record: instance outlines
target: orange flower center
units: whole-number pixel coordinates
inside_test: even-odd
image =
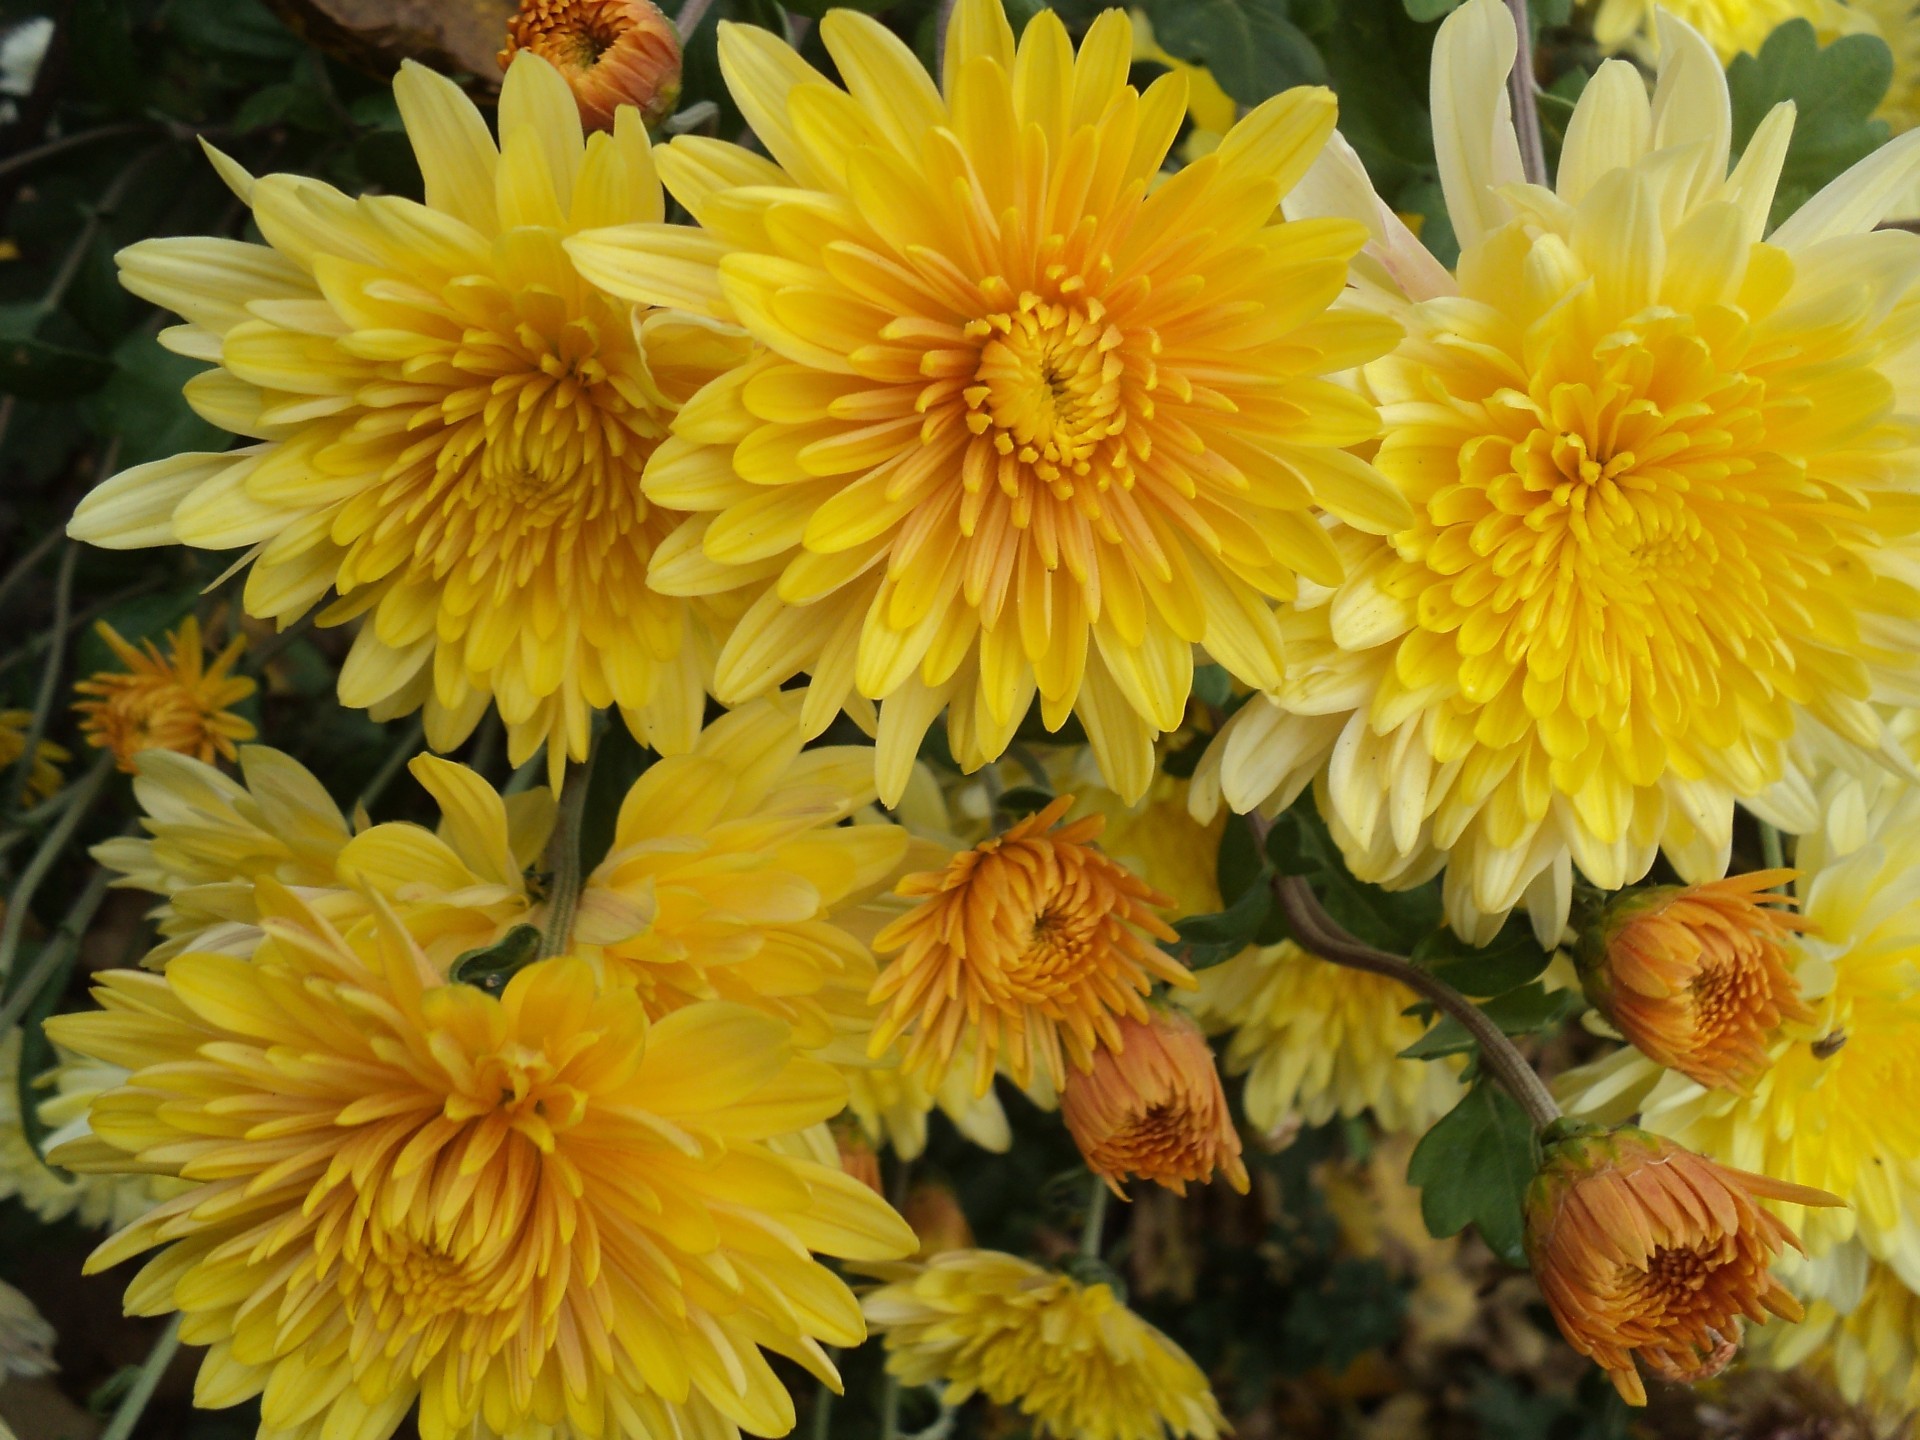
[[[1106,939],[1097,916],[1058,904],[1057,897],[1050,897],[1033,920],[1028,943],[1002,968],[1011,998],[1023,1003],[1039,1003],[1066,992],[1094,968]]]
[[[1105,322],[1105,306],[1092,297],[1080,303],[1048,302],[1030,291],[1022,293],[1013,312],[994,314],[966,326],[968,336],[985,340],[976,371],[977,384],[965,390],[968,428],[978,436],[992,429],[995,452],[1016,459],[1043,481],[1056,499],[1069,500],[1077,490],[1072,477],[1090,476],[1103,442],[1120,435],[1126,423],[1121,390],[1125,365],[1119,353],[1125,339],[1118,328]],[[1106,447],[1112,473],[1102,473],[1094,483],[1097,490],[1115,482],[1132,485],[1131,457],[1124,441]]]
[[[1644,1326],[1644,1335],[1626,1342],[1635,1345],[1671,1345],[1677,1337],[1696,1338],[1710,1349],[1734,1322],[1735,1304],[1715,1276],[1738,1259],[1739,1247],[1733,1237],[1725,1235],[1687,1247],[1655,1247],[1644,1270],[1622,1265],[1616,1273],[1623,1332]]]

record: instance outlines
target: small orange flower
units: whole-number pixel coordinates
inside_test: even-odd
[[[122,771],[134,772],[134,757],[145,750],[162,749],[189,755],[205,763],[236,757],[236,743],[255,738],[255,726],[227,709],[255,693],[255,681],[229,674],[245,643],[238,636],[209,664],[205,659],[198,619],[190,616],[167,638],[172,656],[165,658],[149,639],[142,653],[102,621],[95,628],[126,668],[124,672],[100,672],[74,687],[79,694],[99,697],[75,703],[85,741],[93,748],[110,750]]]
[[[1064,795],[1000,835],[954,856],[944,870],[908,875],[896,891],[925,900],[874,938],[877,952],[903,951],[883,972],[869,999],[886,1007],[869,1046],[876,1059],[901,1035],[913,1031],[901,1066],[927,1072],[935,1083],[965,1038],[972,1037],[975,1094],[984,1094],[1000,1059],[1023,1088],[1042,1065],[1057,1089],[1065,1080],[1065,1057],[1081,1072],[1092,1068],[1097,1043],[1119,1051],[1124,1043],[1117,1017],[1147,1018],[1144,998],[1154,978],[1191,989],[1192,974],[1146,938],[1173,940],[1176,933],[1149,908],[1172,903],[1090,844],[1105,824],[1097,813],[1054,830],[1074,800]]]
[[[503,71],[520,49],[529,49],[554,65],[569,82],[588,130],[611,130],[619,106],[636,105],[648,126],[656,124],[674,111],[681,87],[682,60],[680,38],[673,24],[651,0],[522,0],[518,11],[508,22],[508,42],[498,57]]]
[[[1526,1197],[1526,1249],[1539,1286],[1567,1342],[1600,1365],[1628,1404],[1645,1405],[1646,1390],[1634,1363],[1635,1352],[1656,1375],[1683,1382],[1706,1378],[1724,1368],[1739,1346],[1742,1318],[1764,1323],[1768,1312],[1791,1321],[1801,1318],[1801,1306],[1769,1269],[1784,1245],[1802,1248],[1792,1229],[1758,1205],[1763,1198],[1819,1207],[1844,1203],[1828,1193],[1719,1165],[1655,1135],[1628,1126],[1613,1131],[1562,1121],[1545,1132],[1543,1162]]]
[[[1794,932],[1810,929],[1809,921],[1789,912],[1793,898],[1768,890],[1794,877],[1791,870],[1765,870],[1701,885],[1647,889],[1616,903],[1590,933],[1581,969],[1587,994],[1628,1040],[1650,1058],[1710,1088],[1741,1089],[1768,1064],[1769,1035],[1783,1020],[1810,1021],[1813,1013],[1800,1001],[1788,945]]]
[[[1088,1165],[1121,1195],[1119,1180],[1138,1175],[1184,1196],[1187,1182],[1208,1183],[1218,1168],[1241,1194],[1249,1189],[1249,1177],[1241,1158],[1241,1142],[1230,1115],[1212,1052],[1198,1027],[1191,1020],[1156,1008],[1145,1021],[1129,1019],[1120,1024],[1126,1045],[1120,1050],[1098,1049],[1091,1071],[1070,1075],[1061,1097],[1062,1117]]]
[[[59,766],[71,758],[66,748],[42,739],[38,744],[33,764],[27,779],[23,796],[30,802],[38,802],[49,798],[60,789],[63,779]],[[0,710],[0,778],[9,774],[24,752],[27,733],[31,726],[32,714],[24,709]]]

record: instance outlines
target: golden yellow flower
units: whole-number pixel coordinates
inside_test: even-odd
[[[1562,1124],[1547,1134],[1540,1169],[1527,1192],[1525,1241],[1530,1266],[1562,1333],[1576,1350],[1599,1363],[1628,1404],[1645,1405],[1647,1397],[1634,1357],[1665,1378],[1690,1382],[1719,1372],[1731,1359],[1741,1340],[1743,1319],[1763,1324],[1770,1314],[1797,1321],[1803,1309],[1770,1269],[1782,1248],[1800,1246],[1791,1229],[1759,1205],[1763,1199],[1819,1206],[1840,1206],[1838,1197],[1717,1164],[1641,1130],[1608,1131]]]
[[[1847,1401],[1864,1406],[1896,1426],[1908,1423],[1920,1410],[1920,1297],[1891,1267],[1870,1259],[1855,1247],[1844,1247],[1825,1262],[1801,1266],[1788,1282],[1805,1305],[1805,1318],[1792,1327],[1770,1327],[1753,1341],[1753,1358],[1771,1368],[1813,1374],[1828,1380]]]
[[[59,767],[72,757],[64,747],[44,739],[39,742],[24,792],[26,799],[36,802],[49,798],[60,789],[64,779]],[[0,710],[0,774],[9,774],[24,752],[27,732],[31,725],[32,713],[23,709]]]
[[[101,671],[74,686],[78,695],[96,697],[75,702],[87,745],[112,752],[121,771],[135,773],[134,757],[154,748],[189,755],[203,762],[236,758],[236,743],[255,738],[255,726],[229,708],[253,695],[257,687],[253,679],[229,673],[246,643],[238,634],[210,663],[206,658],[197,618],[190,615],[166,637],[171,654],[163,656],[151,639],[144,641],[144,651],[131,645],[103,620],[95,628],[125,668],[121,671]]]
[[[1249,948],[1234,959],[1198,972],[1196,992],[1183,998],[1210,1032],[1233,1031],[1224,1059],[1228,1073],[1248,1074],[1242,1103],[1249,1120],[1263,1132],[1279,1132],[1297,1119],[1312,1126],[1369,1112],[1389,1132],[1421,1130],[1448,1111],[1461,1095],[1454,1064],[1399,1059],[1400,1052],[1424,1035],[1429,1023],[1404,1013],[1418,998],[1393,980],[1322,961],[1287,940],[1273,946]]]
[[[96,993],[105,1009],[49,1022],[61,1042],[134,1073],[92,1106],[93,1137],[61,1148],[59,1162],[84,1172],[153,1170],[196,1182],[94,1252],[92,1271],[159,1247],[128,1289],[133,1313],[183,1312],[185,1340],[205,1346],[195,1400],[215,1408],[260,1395],[265,1432],[385,1440],[416,1404],[422,1440],[530,1435],[784,1434],[795,1421],[791,1399],[761,1352],[770,1348],[837,1384],[822,1344],[857,1345],[865,1333],[854,1297],[809,1251],[873,1262],[910,1252],[914,1237],[884,1202],[833,1166],[798,1158],[767,1142],[825,1120],[845,1099],[831,1067],[796,1056],[779,1021],[735,1005],[701,1002],[652,1023],[631,987],[603,987],[580,958],[540,960],[515,973],[500,996],[443,979],[398,925],[384,917],[350,943],[271,880],[259,885],[267,935],[251,961],[192,952],[172,959],[165,974],[105,972]]]
[[[1581,974],[1587,996],[1636,1048],[1656,1062],[1711,1088],[1741,1089],[1767,1065],[1774,1032],[1784,1020],[1810,1024],[1815,1015],[1800,999],[1792,971],[1800,956],[1788,946],[1809,922],[1790,913],[1794,899],[1768,890],[1793,878],[1791,870],[1769,870],[1690,887],[1659,887],[1622,896],[1584,939]]]
[[[1217,1169],[1243,1194],[1251,1183],[1241,1156],[1241,1141],[1233,1122],[1209,1046],[1197,1026],[1185,1016],[1153,1007],[1145,1021],[1126,1018],[1120,1026],[1124,1044],[1116,1049],[1097,1047],[1090,1071],[1070,1074],[1061,1095],[1061,1115],[1089,1168],[1124,1198],[1119,1181],[1136,1175],[1184,1195],[1188,1183],[1210,1184]]]
[[[553,64],[567,81],[579,105],[583,123],[590,130],[613,130],[619,106],[636,106],[644,123],[654,125],[673,112],[681,88],[681,45],[676,27],[651,0],[524,0],[508,22],[508,41],[499,58],[503,69],[510,69],[513,57],[524,47]]]
[[[956,1406],[978,1392],[1029,1417],[1039,1434],[1061,1440],[1163,1440],[1169,1436],[1213,1440],[1228,1429],[1204,1374],[1173,1341],[1129,1310],[1106,1284],[1087,1285],[1014,1256],[992,1251],[958,1250],[936,1254],[922,1264],[887,1268],[892,1281],[864,1297],[862,1310],[886,1343],[888,1371],[908,1385],[942,1385],[942,1403]]]
[[[1236,124],[1214,153],[1155,183],[1186,106],[1186,79],[1170,74],[1139,95],[1126,82],[1132,35],[1122,12],[1095,20],[1076,56],[1059,16],[1042,9],[1016,43],[998,0],[962,0],[951,19],[941,88],[881,23],[852,11],[829,12],[818,32],[848,88],[833,84],[765,29],[723,26],[722,72],[772,161],[736,146],[684,136],[660,152],[662,175],[703,228],[633,225],[574,237],[568,249],[584,273],[613,292],[740,322],[762,346],[752,362],[695,397],[648,468],[646,490],[658,503],[699,512],[654,559],[652,583],[676,594],[755,593],[718,660],[715,694],[728,704],[810,673],[807,726],[817,733],[841,707],[877,718],[880,794],[890,804],[905,786],[921,736],[944,706],[953,753],[971,770],[1001,754],[1036,696],[1050,729],[1078,714],[1115,790],[1136,799],[1152,778],[1154,736],[1181,723],[1197,644],[1249,684],[1276,687],[1283,662],[1272,602],[1293,596],[1296,571],[1331,584],[1341,573],[1314,506],[1380,532],[1405,523],[1405,502],[1346,447],[1375,433],[1369,405],[1323,377],[1383,352],[1397,331],[1376,317],[1329,311],[1364,233],[1348,221],[1281,222],[1275,208],[1328,140],[1336,106],[1326,90],[1291,89]]]
[[[1816,720],[1869,761],[1889,746],[1880,707],[1920,699],[1920,534],[1906,517],[1920,492],[1920,429],[1900,396],[1920,343],[1920,239],[1871,227],[1920,171],[1920,136],[1902,138],[1868,157],[1762,240],[1793,122],[1791,104],[1772,111],[1729,174],[1730,109],[1724,72],[1704,39],[1669,17],[1654,99],[1631,63],[1608,61],[1581,94],[1552,191],[1523,184],[1503,86],[1516,49],[1512,20],[1501,0],[1468,0],[1441,27],[1433,67],[1439,165],[1463,259],[1451,277],[1378,218],[1374,255],[1412,289],[1382,303],[1407,317],[1409,339],[1363,373],[1386,427],[1374,464],[1406,490],[1417,520],[1390,540],[1335,526],[1349,578],[1308,598],[1287,620],[1290,671],[1276,701],[1255,698],[1227,724],[1216,780],[1236,809],[1288,796],[1319,774],[1323,810],[1356,876],[1395,888],[1423,881],[1445,864],[1447,913],[1456,932],[1484,941],[1524,901],[1543,944],[1559,943],[1575,871],[1609,891],[1638,880],[1662,852],[1688,883],[1725,874],[1735,802],[1761,796],[1783,777],[1790,738]]]
[[[1723,64],[1742,52],[1756,53],[1774,29],[1793,19],[1804,19],[1830,29],[1840,8],[1835,0],[1584,0],[1591,11],[1594,40],[1610,53],[1628,50],[1650,57],[1655,49],[1656,16],[1661,9],[1698,31],[1712,46]]]
[[[1191,987],[1190,972],[1150,942],[1177,938],[1151,908],[1168,902],[1091,844],[1103,825],[1098,814],[1054,829],[1073,801],[1068,795],[951,860],[945,869],[908,875],[897,892],[922,902],[881,931],[873,943],[879,953],[901,952],[889,961],[869,997],[885,1009],[868,1047],[877,1059],[903,1035],[910,1035],[900,1065],[936,1080],[947,1073],[957,1051],[971,1047],[973,1093],[985,1094],[998,1063],[1024,1088],[1038,1070],[1057,1088],[1064,1082],[1068,1058],[1081,1071],[1091,1068],[1095,1046],[1121,1047],[1120,1017],[1146,1018],[1145,998],[1154,979]]]
[[[205,418],[257,442],[232,452],[180,454],[115,475],[82,501],[69,532],[114,549],[178,543],[211,549],[251,548],[247,612],[286,625],[335,591],[322,624],[366,616],[340,674],[339,699],[383,719],[424,707],[427,739],[438,750],[458,744],[496,703],[517,765],[547,742],[551,775],[586,753],[592,710],[617,704],[637,737],[660,750],[684,750],[698,730],[714,646],[712,607],[661,595],[646,584],[647,561],[674,523],[639,493],[639,474],[681,401],[740,358],[743,342],[704,320],[634,309],[582,279],[562,245],[575,231],[661,218],[664,205],[638,112],[584,141],[574,97],[554,67],[529,52],[516,58],[502,88],[498,147],[477,110],[450,81],[409,63],[393,91],[425,178],[427,203],[389,195],[349,198],[319,181],[283,173],[254,178],[217,153],[214,162],[251,212],[268,244],[193,237],[144,240],[119,254],[124,285],[187,320],[161,337],[172,349],[215,366],[187,383],[188,399]]]

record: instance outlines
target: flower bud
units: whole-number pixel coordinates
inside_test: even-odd
[[[1645,1405],[1647,1395],[1633,1357],[1664,1378],[1690,1382],[1719,1372],[1738,1349],[1743,1318],[1764,1324],[1768,1313],[1798,1321],[1802,1307],[1770,1271],[1775,1258],[1786,1245],[1803,1248],[1788,1225],[1759,1206],[1762,1199],[1826,1206],[1843,1203],[1828,1193],[1725,1167],[1654,1135],[1628,1126],[1612,1131],[1561,1120],[1543,1135],[1543,1160],[1525,1198],[1525,1247],[1538,1284],[1566,1340],[1602,1367],[1628,1404]]]
[[[1121,1049],[1097,1048],[1090,1071],[1070,1073],[1061,1098],[1062,1115],[1087,1164],[1119,1193],[1119,1180],[1135,1174],[1184,1195],[1187,1182],[1207,1183],[1219,1168],[1235,1188],[1245,1194],[1250,1183],[1211,1050],[1197,1026],[1187,1017],[1153,1008],[1146,1019],[1121,1021]]]
[[[680,40],[674,25],[651,0],[522,0],[518,12],[509,20],[507,44],[498,57],[504,70],[520,49],[531,50],[554,65],[568,82],[588,130],[611,130],[619,106],[636,105],[646,125],[655,125],[673,112],[680,93],[682,64]]]
[[[842,1171],[884,1197],[885,1193],[878,1154],[869,1140],[856,1124],[836,1123],[831,1127]]]
[[[974,1246],[974,1235],[957,1198],[951,1187],[941,1181],[916,1183],[908,1192],[901,1213],[918,1237],[919,1243],[916,1258],[924,1259],[943,1252],[969,1249]]]
[[[1800,1000],[1788,945],[1794,932],[1809,929],[1809,922],[1787,911],[1793,898],[1768,889],[1793,876],[1790,870],[1767,870],[1697,886],[1656,888],[1633,893],[1612,904],[1583,942],[1581,972],[1587,995],[1632,1044],[1651,1059],[1709,1088],[1742,1089],[1768,1064],[1770,1034],[1783,1020],[1810,1021],[1813,1015]]]

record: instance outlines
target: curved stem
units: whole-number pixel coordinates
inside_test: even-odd
[[[131,1440],[137,1425],[161,1378],[179,1347],[181,1315],[175,1314],[157,1340],[130,1387],[122,1398],[107,1429],[100,1435],[100,1440]]]
[[[1764,864],[1768,869],[1778,869],[1787,868],[1782,834],[1779,829],[1764,821],[1757,822]]]
[[[1487,1068],[1527,1114],[1537,1129],[1560,1118],[1560,1110],[1542,1081],[1508,1036],[1463,994],[1405,958],[1374,948],[1350,934],[1326,912],[1304,878],[1296,876],[1275,876],[1272,891],[1296,939],[1308,952],[1330,962],[1380,975],[1401,983],[1463,1026],[1479,1046]],[[1261,846],[1271,823],[1256,815],[1248,819]]]
[[[1523,173],[1529,183],[1545,186],[1549,183],[1535,85],[1528,0],[1506,0],[1517,30],[1517,51],[1514,67],[1509,78],[1509,90]]]
[[[76,793],[57,823],[50,829],[8,897],[4,921],[0,923],[0,982],[10,973],[34,895],[69,839],[90,810],[113,765],[111,752],[103,752],[86,775],[74,783]]]
[[[64,648],[61,639],[65,634],[70,610],[74,571],[80,548],[77,543],[69,542],[64,552],[56,584],[54,617],[51,632],[55,638],[44,664],[32,718],[23,739],[22,752],[7,780],[1,811],[9,813],[18,810],[31,782],[41,743],[45,735],[57,691]]]
[[[543,959],[564,954],[568,950],[583,879],[580,845],[585,810],[597,750],[595,746],[584,763],[572,772],[564,782],[547,857],[550,874],[549,907],[540,954]]]
[[[1102,1252],[1102,1240],[1110,1192],[1107,1181],[1095,1174],[1091,1181],[1087,1210],[1080,1239],[1079,1254],[1087,1260],[1098,1260]]]

